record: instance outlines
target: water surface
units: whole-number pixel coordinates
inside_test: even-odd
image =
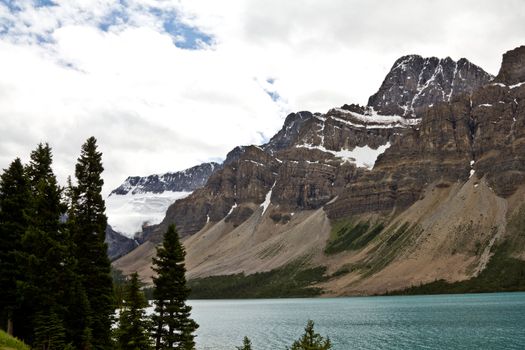
[[[189,302],[193,307],[192,316],[199,324],[197,343],[197,350],[233,350],[242,343],[242,338],[246,335],[251,339],[254,350],[284,349],[301,336],[308,318],[314,320],[316,330],[324,336],[330,336],[335,350],[362,349],[525,349],[525,293],[496,293],[492,294],[478,294],[422,296],[364,297],[332,298],[233,300],[193,300]]]

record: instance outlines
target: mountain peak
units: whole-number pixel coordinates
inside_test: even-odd
[[[430,57],[425,58],[419,55],[404,55],[397,59],[377,92],[369,98],[368,105],[381,114],[390,115],[399,115],[407,117],[417,117],[421,111],[437,103],[448,102],[456,96],[465,92],[470,92],[492,80],[492,76],[479,67],[473,64],[465,58],[455,61],[449,57],[444,58]]]
[[[525,81],[525,46],[520,46],[503,54],[502,64],[499,72],[495,80],[497,82],[502,83],[507,85],[511,85],[518,84]]]

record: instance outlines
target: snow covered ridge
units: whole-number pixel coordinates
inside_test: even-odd
[[[133,194],[131,191],[124,195],[112,194],[106,200],[106,213],[108,217],[108,222],[114,230],[128,237],[132,238],[137,232],[141,232],[144,225],[152,225],[160,223],[162,221],[169,206],[179,199],[185,198],[193,192],[189,191],[165,191],[162,193],[152,193],[150,192]]]
[[[513,89],[523,86],[521,85],[525,85],[525,81],[512,85],[508,85],[501,83],[492,83],[491,85],[495,86],[506,87],[511,88],[509,89]]]
[[[130,193],[134,194],[149,193],[161,193],[165,191],[178,192],[182,191],[187,192],[192,191],[203,186],[214,171],[220,168],[221,165],[213,162],[201,164],[178,172],[170,172],[162,174],[155,174],[143,177],[137,176],[129,176],[119,187],[112,191],[110,195],[124,195]]]
[[[342,159],[342,162],[349,162],[354,163],[357,167],[366,168],[372,170],[378,157],[378,156],[385,152],[391,145],[388,141],[385,145],[380,146],[376,149],[372,149],[367,145],[360,147],[358,146],[351,150],[343,149],[336,151],[326,149],[324,146],[316,146],[307,144],[303,145],[299,145],[295,147],[301,148],[314,149],[320,150],[324,152],[333,154],[336,157]]]
[[[332,118],[340,122],[356,127],[364,127],[368,129],[391,128],[406,128],[418,125],[421,123],[421,118],[406,118],[396,115],[383,115],[379,114],[374,110],[372,108],[363,114],[340,108],[333,108],[327,113],[327,117]],[[355,120],[354,123],[344,119],[332,115],[337,113],[349,116]],[[361,123],[363,124],[356,124],[355,122]]]

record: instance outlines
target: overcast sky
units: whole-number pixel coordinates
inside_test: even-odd
[[[105,166],[106,194],[130,175],[144,175],[179,170],[210,160],[221,160],[235,145],[263,143],[276,132],[289,112],[303,110],[326,112],[329,108],[347,103],[366,104],[368,96],[375,92],[395,60],[404,54],[458,58],[465,57],[496,75],[504,52],[525,43],[525,3],[521,0],[482,1],[382,0],[172,0],[0,0],[0,168],[5,168],[17,155],[25,161],[38,142],[49,142],[54,151],[55,171],[62,183],[72,173],[82,144],[91,134],[98,139]]]

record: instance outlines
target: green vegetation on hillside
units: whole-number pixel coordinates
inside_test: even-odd
[[[190,297],[193,299],[212,299],[223,298],[227,299],[246,298],[269,298],[292,297],[308,297],[320,295],[322,290],[316,287],[312,287],[313,284],[327,280],[324,275],[326,271],[326,267],[315,267],[313,268],[305,266],[303,261],[297,261],[284,266],[267,272],[263,272],[247,275],[242,273],[232,275],[214,276],[190,280],[188,283],[191,289]]]
[[[20,340],[16,338],[10,336],[6,333],[4,331],[0,330],[0,350],[27,350],[31,349],[24,343]]]
[[[364,247],[378,235],[382,231],[384,227],[383,223],[378,223],[372,226],[370,222],[360,222],[354,223],[350,221],[344,220],[334,224],[330,236],[330,238],[325,249],[325,254],[335,254],[347,250],[357,250]]]
[[[439,280],[426,284],[411,287],[407,289],[388,293],[398,295],[461,293],[496,292],[519,291],[525,290],[525,261],[513,257],[513,252],[522,251],[525,244],[525,205],[508,221],[507,230],[509,240],[503,242],[493,248],[493,255],[486,267],[478,276],[468,280],[452,283],[443,280]]]
[[[465,281],[450,283],[444,280],[439,280],[426,284],[411,287],[401,291],[396,291],[388,293],[394,295],[436,294],[476,293],[487,292],[525,291],[525,261],[509,257],[505,252],[506,248],[506,244],[497,249],[487,266],[478,276]]]

